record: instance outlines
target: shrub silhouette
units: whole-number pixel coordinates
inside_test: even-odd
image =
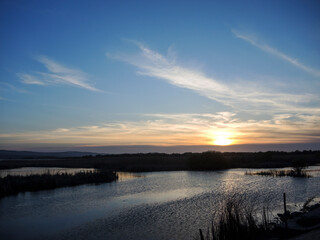
[[[301,159],[296,159],[298,160],[294,160],[292,163],[292,168],[295,174],[298,175],[303,175],[303,168],[304,170],[307,166],[307,164],[305,160]]]

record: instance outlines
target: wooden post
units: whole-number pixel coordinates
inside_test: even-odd
[[[286,230],[288,228],[287,217],[289,216],[287,216],[286,201],[286,193],[283,193],[284,208],[284,212],[285,226]]]
[[[200,235],[200,239],[203,240],[204,240],[204,237],[201,229],[199,229]]]

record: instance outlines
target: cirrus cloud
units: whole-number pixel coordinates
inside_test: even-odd
[[[249,35],[244,34],[239,32],[235,30],[232,30],[232,32],[236,37],[241,39],[262,50],[275,56],[280,58],[304,71],[317,77],[320,77],[320,71],[316,69],[310,67],[302,63],[298,60],[289,56],[286,54],[266,44],[259,43],[259,42]]]
[[[21,80],[22,83],[27,84],[46,86],[49,85],[67,85],[74,86],[86,89],[92,91],[101,91],[93,86],[88,79],[87,74],[79,70],[68,68],[55,61],[52,60],[44,56],[39,56],[35,59],[45,66],[48,72],[34,72],[33,74],[21,73],[16,74]]]
[[[281,112],[299,112],[303,113],[320,112],[320,107],[314,107],[315,103],[319,102],[319,96],[308,92],[295,94],[288,92],[279,91],[275,88],[263,86],[258,86],[252,81],[244,81],[240,83],[227,84],[221,79],[212,78],[200,71],[184,67],[178,64],[175,59],[161,54],[151,49],[140,43],[135,43],[139,48],[140,52],[134,55],[122,54],[111,54],[107,53],[107,56],[127,63],[137,68],[137,74],[161,79],[175,86],[188,89],[208,98],[216,101],[240,111]]]

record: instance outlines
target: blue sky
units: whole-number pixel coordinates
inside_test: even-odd
[[[109,1],[0,1],[1,44],[0,77],[0,147],[4,149],[30,149],[42,147],[59,147],[66,149],[73,147],[143,145],[167,146],[186,145],[270,144],[311,143],[319,146],[320,136],[320,5],[317,1]]]

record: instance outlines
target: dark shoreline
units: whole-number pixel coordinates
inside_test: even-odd
[[[163,171],[196,170],[213,170],[237,168],[275,168],[292,167],[295,161],[304,161],[307,166],[320,164],[320,151],[309,151],[279,152],[276,151],[272,152],[241,153],[233,152],[228,152],[224,153],[216,152],[173,154],[156,153],[138,154],[119,154],[97,155],[89,155],[81,157],[47,158],[44,160],[40,158],[9,159],[0,161],[0,169],[9,169],[25,167],[53,167],[76,168],[90,168],[103,169],[113,171],[140,172]]]

